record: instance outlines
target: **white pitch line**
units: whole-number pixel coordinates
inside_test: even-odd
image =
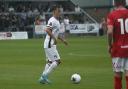
[[[72,53],[68,53],[68,55],[73,56],[77,56],[90,57],[107,57],[109,55],[101,55],[103,54],[99,55],[97,55],[91,54],[93,55],[82,54]]]

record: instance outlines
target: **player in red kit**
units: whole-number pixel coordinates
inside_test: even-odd
[[[111,54],[113,67],[114,75],[114,89],[122,89],[122,76],[123,72],[125,73],[126,83],[126,89],[128,89],[128,10],[124,7],[125,5],[125,0],[115,0],[115,4],[116,8],[114,11],[110,12],[107,18],[107,25],[108,29],[107,31],[108,39],[109,53]]]

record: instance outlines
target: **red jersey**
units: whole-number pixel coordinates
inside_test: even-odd
[[[128,10],[124,8],[120,9],[118,9],[113,11],[108,15],[107,19],[107,23],[108,25],[112,25],[114,27],[113,32],[113,38],[112,51],[111,56],[113,57],[128,58]]]

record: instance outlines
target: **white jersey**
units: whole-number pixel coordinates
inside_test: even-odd
[[[55,17],[51,17],[48,22],[47,27],[48,28],[50,28],[54,37],[57,39],[60,32],[60,24],[59,19],[58,21]],[[54,44],[54,40],[47,34],[44,42],[44,48],[51,48]]]

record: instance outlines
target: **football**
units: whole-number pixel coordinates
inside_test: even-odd
[[[81,80],[81,76],[78,74],[76,73],[71,76],[71,81],[75,84],[81,83],[80,82]]]

